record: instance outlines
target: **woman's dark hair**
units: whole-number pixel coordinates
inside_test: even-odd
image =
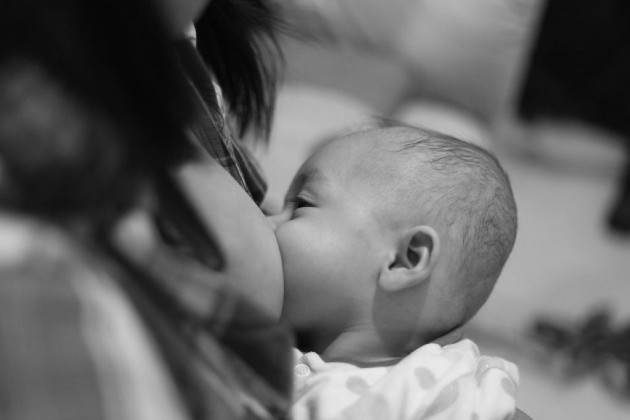
[[[276,87],[281,56],[276,36],[280,23],[274,4],[268,0],[213,0],[196,23],[198,49],[220,85],[231,114],[235,117],[241,135],[251,128],[265,137],[268,136],[274,108]]]
[[[2,0],[0,4],[0,164],[0,204],[6,207],[48,215],[91,214],[113,206],[128,207],[138,194],[137,186],[157,170],[173,166],[191,154],[193,149],[184,136],[184,128],[194,115],[195,109],[190,99],[189,87],[178,65],[171,37],[153,0],[112,1],[102,0]]]

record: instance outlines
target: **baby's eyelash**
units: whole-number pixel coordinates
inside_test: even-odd
[[[306,207],[313,207],[313,204],[307,200],[301,197],[296,197],[293,201],[293,205],[295,209]]]
[[[300,195],[296,195],[298,196],[287,197],[285,200],[285,206],[295,209],[306,207],[313,207],[314,205],[313,201],[309,198],[306,198]]]

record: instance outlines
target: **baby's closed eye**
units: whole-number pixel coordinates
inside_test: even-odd
[[[314,207],[314,203],[310,200],[307,199],[303,197],[296,197],[293,202],[294,202],[294,209],[296,209],[308,207]]]
[[[298,196],[288,200],[287,204],[290,209],[291,213],[291,219],[293,219],[301,215],[301,214],[304,209],[313,208],[315,207],[315,203],[312,199],[301,196]]]

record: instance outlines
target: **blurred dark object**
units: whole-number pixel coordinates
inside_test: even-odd
[[[162,247],[152,230],[149,215],[162,203],[155,198],[160,192],[172,201],[168,213],[181,218],[200,239],[193,245],[219,250],[214,237],[198,222],[197,209],[172,173],[198,156],[188,128],[204,113],[173,46],[172,36],[154,0],[115,2],[72,0],[1,0],[0,5],[0,376],[0,418],[13,420],[50,419],[199,419],[286,418],[289,409],[292,372],[292,334],[208,269]],[[207,137],[216,138],[230,152],[221,165],[232,165],[236,156],[219,135],[220,125],[208,123]],[[248,115],[254,125],[268,109],[256,102]],[[247,5],[253,1],[215,0],[213,4]],[[133,233],[117,241],[118,234],[129,229],[144,238],[135,242]],[[239,70],[256,72],[240,59]],[[248,86],[248,79],[239,79],[240,88]],[[139,254],[135,245],[146,240]]]
[[[630,4],[624,0],[603,0],[595,2],[584,0],[548,0],[542,18],[540,27],[524,82],[519,105],[519,116],[527,122],[546,117],[580,120],[613,132],[623,138],[625,142],[630,143]],[[617,232],[630,235],[630,144],[627,149],[627,168],[620,182],[619,191],[608,220],[608,227]]]
[[[559,356],[562,362],[561,374],[565,380],[574,381],[593,375],[598,376],[608,391],[619,397],[630,399],[630,324],[616,328],[612,325],[610,313],[605,309],[598,309],[587,316],[583,321],[574,323],[563,322],[542,318],[535,322],[531,331],[534,339],[553,354]]]
[[[622,177],[619,183],[620,187],[608,217],[608,225],[613,231],[623,235],[630,235],[630,149],[630,145],[626,145],[626,164],[623,171]]]

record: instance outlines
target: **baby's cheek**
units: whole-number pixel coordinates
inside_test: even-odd
[[[337,259],[342,251],[339,247],[337,241],[333,240],[330,230],[321,224],[304,222],[299,219],[286,224],[277,231],[278,239],[284,267],[285,282],[311,283],[326,276],[331,271],[335,271],[338,267]]]

